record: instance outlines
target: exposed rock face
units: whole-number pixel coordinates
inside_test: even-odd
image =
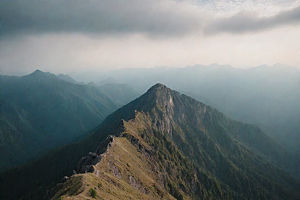
[[[132,186],[138,190],[139,190],[145,194],[148,194],[149,192],[143,185],[139,180],[135,180],[137,179],[131,176],[129,176],[130,185]]]
[[[80,162],[79,162],[77,170],[73,170],[73,174],[82,173],[86,173],[90,172],[90,173],[94,172],[94,165],[95,165],[102,160],[101,159],[105,156],[104,155],[108,150],[114,140],[114,136],[109,135],[104,142],[101,143],[95,152],[96,153],[91,152],[86,156],[81,158]],[[69,178],[66,176],[64,176],[59,184],[58,182],[57,185],[49,190],[47,190],[45,197],[44,195],[44,200],[48,200],[52,199],[55,194],[61,189],[63,188],[64,184]],[[113,164],[113,171],[115,176],[121,178],[121,175],[117,168]]]
[[[152,120],[154,124],[158,130],[166,133],[172,136],[174,131],[173,127],[178,123],[183,124],[187,124],[187,123],[191,124],[195,127],[204,127],[203,123],[212,123],[212,111],[214,109],[185,95],[181,95],[181,94],[175,91],[171,90],[165,86],[161,84],[157,84],[148,90],[148,91],[155,100],[157,108],[157,112],[161,114],[160,116],[156,115],[152,115]]]
[[[78,173],[94,172],[94,169],[93,165],[95,165],[99,162],[100,162],[104,155],[103,155],[111,145],[111,144],[113,141],[113,136],[108,136],[106,140],[100,144],[100,145],[96,151],[95,153],[90,152],[88,156],[84,157],[82,157],[78,165],[77,172]]]
[[[108,150],[114,140],[114,136],[109,135],[104,142],[101,143],[95,152],[91,152],[86,156],[81,158],[78,165],[77,170],[73,170],[73,174],[82,173],[86,173],[90,172],[90,173],[94,172],[94,165],[95,165],[102,160],[101,159],[105,156],[104,155]],[[63,188],[64,182],[65,182],[69,179],[67,176],[63,177],[60,183],[59,183],[54,187],[49,190],[46,191],[46,195],[44,197],[45,200],[49,200],[53,198],[53,197],[59,190]],[[114,168],[115,176],[120,176],[120,174],[117,169]]]
[[[113,164],[112,165],[111,169],[113,174],[113,175],[120,179],[121,177],[122,179],[122,176],[118,168]]]
[[[111,130],[110,134],[117,134],[113,137],[109,136],[99,147],[96,151],[81,159],[77,171],[92,180],[103,181],[99,191],[102,195],[111,194],[112,189],[123,191],[112,193],[118,195],[130,191],[130,194],[135,193],[143,196],[143,199],[160,199],[151,197],[151,195],[159,195],[162,199],[166,199],[166,193],[177,199],[189,198],[194,199],[232,199],[236,200],[245,199],[279,199],[283,197],[287,199],[299,199],[300,193],[294,189],[300,185],[299,180],[292,177],[265,158],[273,157],[284,159],[281,149],[274,145],[270,139],[266,138],[263,132],[254,126],[244,124],[231,120],[218,111],[191,98],[169,89],[161,84],[156,84],[145,94],[138,99],[123,107],[109,117],[109,122],[118,123],[117,128]],[[262,146],[268,144],[268,149]]]

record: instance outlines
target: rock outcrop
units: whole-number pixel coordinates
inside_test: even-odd
[[[84,186],[72,193],[80,197],[90,195],[89,187],[96,188],[95,198],[136,199],[232,199],[236,200],[257,199],[299,199],[300,193],[295,188],[300,186],[300,181],[282,170],[281,160],[288,162],[280,148],[257,127],[232,120],[213,108],[170,89],[163,85],[157,84],[148,90],[146,94],[115,112],[106,119],[104,133],[112,134],[98,147],[96,151],[81,159],[79,163],[76,176],[82,177]],[[55,197],[72,197],[67,192],[71,190],[69,185],[65,184]],[[271,162],[272,157],[277,159]]]
[[[110,134],[104,142],[102,142],[95,152],[96,153],[90,152],[87,157],[82,157],[78,165],[77,172],[78,173],[84,173],[91,172],[91,174],[94,170],[93,164],[94,165],[95,165],[99,162],[100,162],[103,157],[105,152],[107,151],[114,139]]]

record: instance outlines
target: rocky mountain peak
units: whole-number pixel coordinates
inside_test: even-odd
[[[145,95],[149,99],[148,102],[152,102],[149,100],[155,101],[155,105],[159,110],[168,115],[172,118],[170,115],[176,115],[180,116],[184,115],[185,112],[189,111],[190,113],[199,112],[206,112],[208,107],[210,107],[204,104],[193,99],[185,95],[181,95],[179,92],[172,90],[164,85],[159,83],[157,83],[149,89]]]
[[[139,190],[139,197],[135,196],[131,199],[182,199],[186,196],[207,199],[211,197],[218,199],[247,199],[251,197],[255,199],[279,199],[283,197],[290,199],[299,199],[298,191],[291,187],[286,190],[281,188],[283,184],[290,183],[298,187],[300,183],[298,179],[295,179],[279,169],[274,163],[285,159],[279,148],[261,132],[258,128],[231,120],[213,108],[170,89],[159,83],[149,89],[144,95],[121,108],[107,118],[96,133],[111,133],[113,137],[109,136],[98,148],[95,152],[81,159],[77,171],[78,175],[71,177],[71,181],[65,183],[55,197],[64,196],[77,177],[82,177],[83,182],[82,191],[87,190],[87,186],[94,188],[98,195],[107,199],[106,195],[111,195],[110,189],[114,188],[116,198],[120,199],[119,195],[123,197],[125,192],[132,196]],[[265,157],[278,159],[270,162]],[[97,135],[89,140],[94,142]],[[265,190],[257,190],[258,186]],[[88,181],[93,179],[97,181],[92,182]],[[80,194],[88,194],[86,191]],[[274,176],[275,172],[279,175]]]
[[[279,167],[288,166],[290,162],[283,151],[258,128],[254,126],[233,121],[215,109],[184,95],[172,90],[161,84],[156,84],[148,90],[145,94],[114,112],[96,129],[94,133],[81,142],[66,146],[57,157],[49,159],[49,163],[63,163],[66,170],[71,165],[64,160],[81,155],[88,155],[80,160],[75,174],[59,185],[58,190],[51,190],[53,199],[64,198],[80,198],[84,196],[90,198],[92,190],[96,199],[107,199],[111,198],[122,199],[127,196],[133,199],[207,199],[211,198],[218,199],[283,199],[299,199],[300,195],[297,189],[300,184],[299,180],[289,175]],[[46,177],[55,170],[47,165]],[[62,158],[60,154],[67,154],[67,158]],[[38,168],[45,171],[44,166]],[[100,140],[104,142],[99,145]]]
[[[134,106],[137,111],[149,112],[150,110],[152,120],[156,129],[165,133],[171,136],[173,135],[174,131],[173,127],[178,123],[185,124],[189,123],[195,127],[202,127],[204,123],[211,123],[212,119],[212,108],[185,95],[181,95],[180,93],[170,89],[162,84],[158,83],[153,86],[141,97],[136,100],[133,104],[139,106]]]
[[[161,111],[165,112],[171,109],[174,105],[173,98],[176,96],[180,98],[180,94],[177,92],[173,91],[164,85],[160,83],[157,83],[149,89],[145,95],[148,96],[149,99],[155,100],[156,106],[158,106],[161,110]],[[151,102],[150,100],[149,102]]]
[[[166,86],[160,83],[158,83],[154,85],[146,92],[154,91],[163,90],[166,89],[164,90],[168,89]]]

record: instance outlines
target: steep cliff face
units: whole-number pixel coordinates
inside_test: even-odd
[[[55,195],[54,199],[60,197],[74,199],[80,199],[88,196],[106,199],[231,199],[300,199],[299,193],[300,181],[287,173],[281,167],[289,166],[290,171],[296,169],[288,158],[285,151],[276,143],[270,139],[257,127],[233,121],[214,109],[191,98],[169,89],[165,85],[157,84],[151,88],[139,98],[118,110],[107,118],[96,133],[90,138],[90,142],[96,141],[99,134],[104,133],[116,135],[106,143],[102,143],[95,153],[91,153],[80,161],[78,169],[79,174],[72,176]]]

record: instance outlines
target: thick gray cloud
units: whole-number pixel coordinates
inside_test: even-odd
[[[29,34],[58,33],[62,32],[90,34],[126,34],[141,33],[150,36],[180,36],[192,33],[202,34],[203,32],[208,35],[223,32],[235,33],[254,32],[263,30],[281,25],[300,22],[300,6],[291,10],[282,12],[277,15],[269,17],[258,17],[257,15],[246,13],[240,13],[228,18],[219,18],[215,19],[200,11],[201,5],[194,6],[184,2],[153,0],[144,0],[142,1],[134,0],[52,0],[48,1],[44,0],[0,0],[1,32],[2,37]]]
[[[293,9],[286,11],[284,11],[274,16],[268,17],[257,17],[257,15],[243,12],[241,12],[233,16],[228,18],[224,18],[213,21],[205,30],[205,34],[214,34],[222,32],[236,33],[255,32],[283,25],[298,23],[300,22],[300,6]]]
[[[300,7],[285,11],[270,17],[259,17],[256,15],[242,12],[228,18],[214,18],[201,10],[201,4],[197,6],[188,3],[168,0],[113,0],[28,0],[0,0],[1,30],[1,35],[5,37],[28,34],[59,33],[63,32],[67,33],[100,34],[128,34],[141,33],[150,36],[163,36],[167,37],[180,36],[192,33],[202,34],[203,32],[207,34],[216,34],[222,32],[236,33],[255,32],[287,24],[300,23]]]
[[[104,34],[133,33],[144,33],[150,35],[182,35],[199,29],[201,25],[200,18],[194,14],[196,13],[186,8],[187,4],[169,1],[146,0],[142,1],[128,0],[85,0],[53,0],[49,1],[43,0],[0,0],[0,8],[2,27],[2,35],[6,36],[20,34],[36,34],[56,32],[71,32]]]

